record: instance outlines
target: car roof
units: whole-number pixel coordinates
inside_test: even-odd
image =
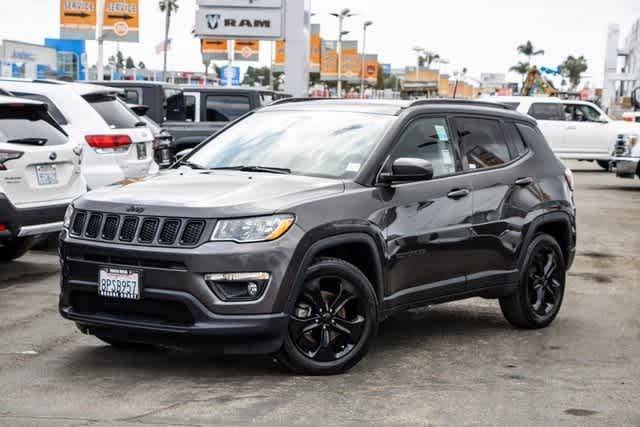
[[[54,80],[38,79],[1,78],[0,78],[0,85],[10,90],[22,87],[24,91],[35,87],[39,88],[39,92],[45,93],[49,91],[71,90],[81,96],[91,94],[108,93],[121,92],[121,89],[113,88],[109,88],[102,86],[85,83],[75,82],[67,82]]]
[[[188,85],[179,85],[183,90],[194,91],[221,91],[244,92],[268,92],[286,95],[286,92],[280,92],[272,90],[268,88],[260,88],[237,86],[232,87],[224,86],[212,86],[192,85]]]
[[[4,105],[11,104],[16,104],[39,105],[43,105],[43,103],[42,102],[29,99],[10,96],[8,96],[0,95],[0,104]]]
[[[178,89],[183,89],[180,85],[167,82],[158,81],[142,80],[108,80],[98,81],[94,80],[86,82],[89,84],[104,86],[116,87],[121,86],[145,86],[150,87],[157,86],[165,88]]]
[[[563,103],[586,104],[592,105],[593,103],[588,101],[576,100],[570,100],[553,97],[524,96],[488,96],[486,97],[482,97],[481,100],[490,102],[505,103],[520,103],[524,102],[529,103]]]
[[[351,99],[309,99],[294,98],[277,101],[265,107],[260,111],[280,111],[291,110],[304,111],[308,110],[319,111],[334,111],[357,112],[390,115],[400,115],[403,111],[416,110],[428,112],[463,113],[481,113],[496,116],[507,117],[535,123],[535,119],[504,107],[480,100],[444,99],[399,100],[395,99],[377,99],[373,100]]]

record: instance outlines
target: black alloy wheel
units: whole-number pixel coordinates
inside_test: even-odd
[[[370,339],[377,329],[377,299],[370,283],[364,274],[350,263],[334,258],[320,258],[309,268],[289,317],[289,324],[283,348],[278,357],[285,366],[296,372],[316,375],[335,374],[345,371],[354,365],[366,354]]]
[[[328,362],[337,360],[349,353],[362,338],[366,321],[366,311],[363,305],[362,297],[355,287],[346,279],[335,276],[321,276],[313,279],[305,284],[304,290],[289,321],[289,333],[298,350],[311,359],[320,362]]]
[[[513,294],[500,298],[500,307],[505,318],[515,327],[527,329],[536,329],[548,326],[557,316],[563,301],[565,286],[566,267],[562,251],[556,240],[550,235],[541,233],[534,237],[527,249],[520,271],[520,278],[517,289]]]

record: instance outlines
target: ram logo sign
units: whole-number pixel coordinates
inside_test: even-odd
[[[283,9],[255,8],[248,8],[200,7],[196,13],[196,19],[195,32],[196,36],[203,38],[236,39],[260,39],[275,40],[283,38]]]

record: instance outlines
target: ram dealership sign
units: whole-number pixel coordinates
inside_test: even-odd
[[[232,1],[216,0],[199,0],[196,15],[195,36],[200,37],[211,37],[227,39],[264,39],[275,40],[284,38],[284,9],[280,0],[236,0]]]

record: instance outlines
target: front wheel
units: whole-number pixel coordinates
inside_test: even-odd
[[[520,274],[520,279],[517,290],[514,294],[500,299],[500,306],[504,316],[515,327],[527,329],[535,329],[547,327],[556,317],[562,304],[565,288],[566,267],[563,254],[556,240],[548,234],[539,234],[531,242],[527,250]]]
[[[16,238],[6,242],[0,244],[0,261],[8,262],[21,257],[33,246],[34,242],[34,238],[30,237],[24,237],[22,238]]]
[[[366,355],[370,341],[377,331],[377,299],[372,286],[367,278],[358,268],[347,262],[334,258],[321,258],[309,268],[289,320],[288,332],[278,358],[286,367],[295,372],[316,375],[330,375],[344,372],[352,367]]]

